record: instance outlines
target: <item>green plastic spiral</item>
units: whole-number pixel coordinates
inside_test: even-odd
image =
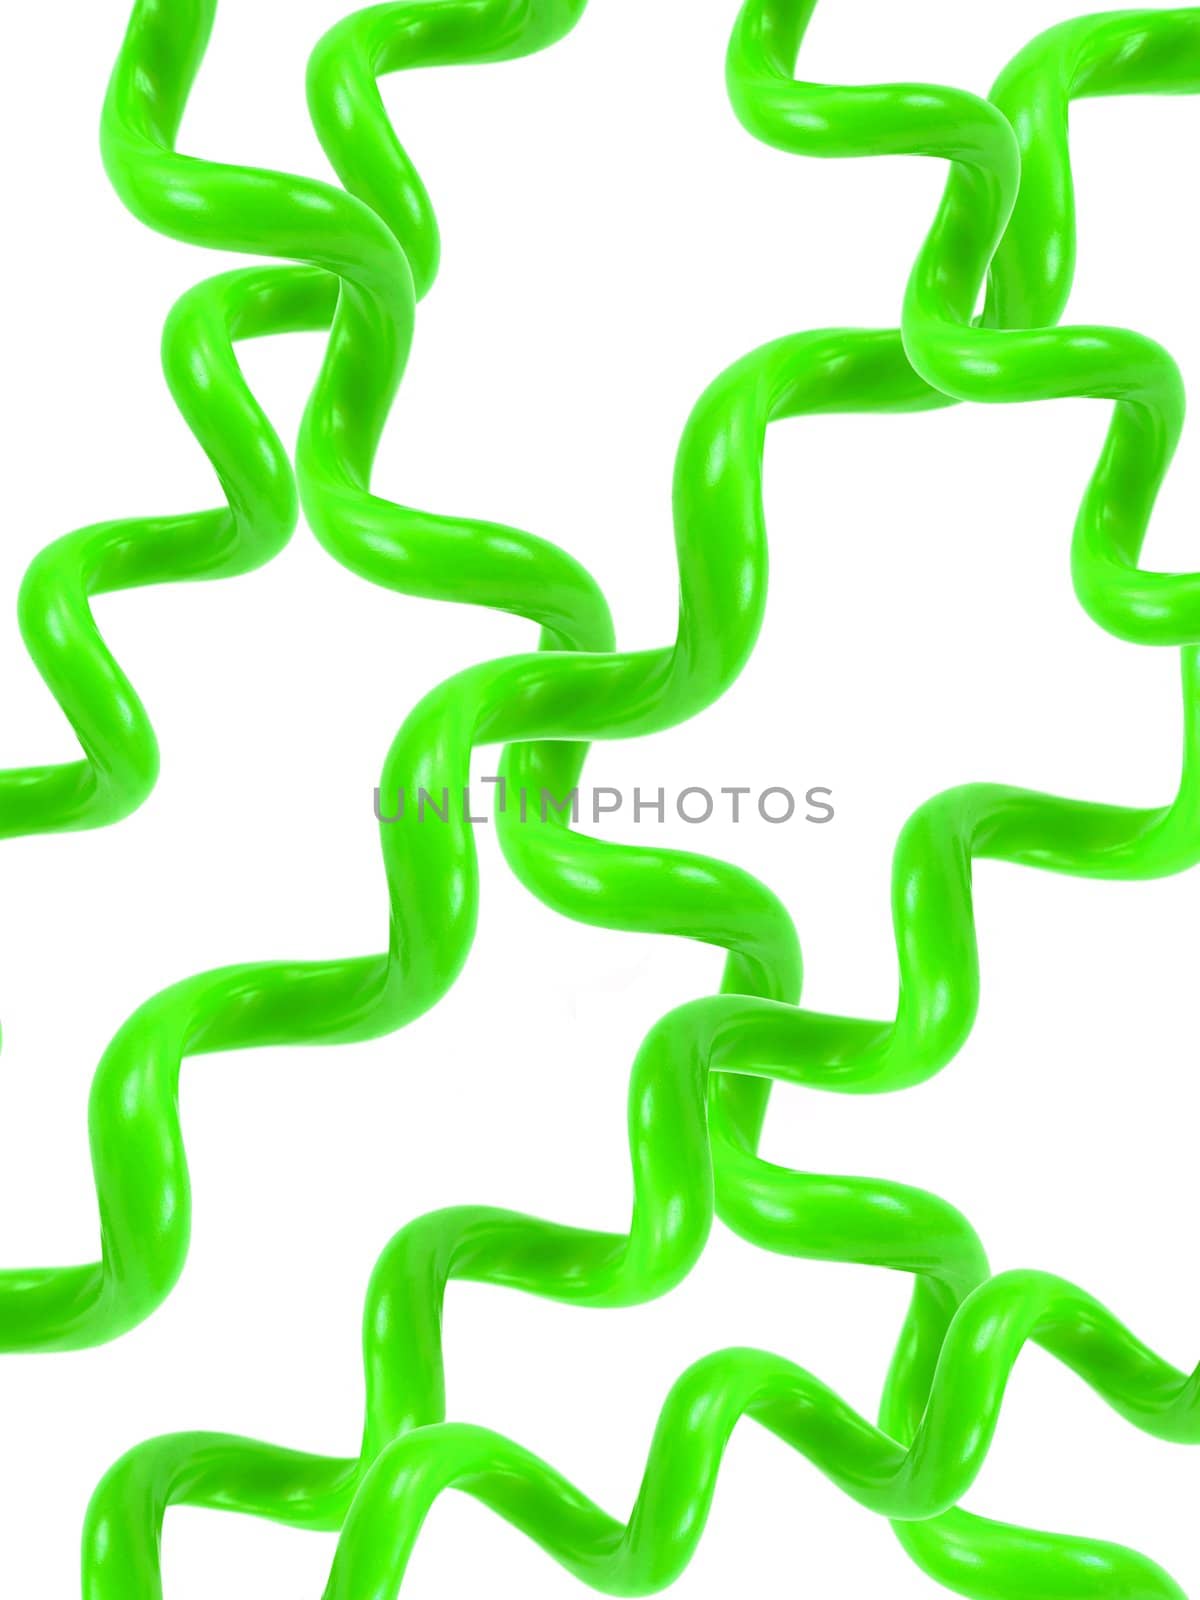
[[[159,1595],[158,1529],[170,1503],[203,1504],[343,1531],[327,1595],[365,1600],[394,1595],[426,1510],[444,1487],[466,1487],[607,1593],[648,1593],[675,1577],[699,1539],[725,1441],[743,1414],[775,1430],[866,1506],[896,1519],[907,1550],[935,1577],[967,1594],[1178,1594],[1167,1575],[1132,1551],[994,1524],[953,1510],[986,1454],[1011,1366],[1031,1338],[1053,1352],[1135,1425],[1176,1441],[1200,1438],[1197,1379],[1164,1364],[1080,1289],[1037,1273],[990,1278],[970,1225],[939,1198],[879,1181],[788,1172],[754,1154],[772,1078],[851,1093],[903,1088],[941,1069],[970,1031],[978,991],[970,863],[981,856],[1101,877],[1151,876],[1191,866],[1200,852],[1196,783],[1196,576],[1145,573],[1137,553],[1183,417],[1178,373],[1157,345],[1116,329],[1058,329],[1074,258],[1065,111],[1071,96],[1200,88],[1200,10],[1118,14],[1054,29],[1017,58],[988,101],[930,85],[830,89],[793,80],[811,4],[747,4],[729,47],[729,89],[739,117],[759,137],[805,155],[924,153],[951,161],[947,191],[908,287],[901,330],[795,334],[752,353],[719,378],[696,405],[680,447],[674,487],[681,621],[672,647],[617,653],[604,597],[571,557],[521,531],[396,506],[370,493],[371,463],[405,364],[416,296],[431,284],[438,250],[430,202],[383,114],[375,76],[405,66],[502,59],[550,44],[576,21],[583,5],[496,0],[407,0],[358,13],[321,41],[309,72],[312,117],[346,192],[299,178],[195,161],[174,153],[174,141],[213,17],[209,0],[137,5],[104,110],[104,157],[119,192],[138,216],[178,238],[300,263],[215,279],[190,304],[224,388],[202,436],[237,512],[223,438],[249,417],[270,433],[236,370],[230,343],[250,333],[329,325],[329,343],[296,453],[300,496],[316,536],[348,568],[399,591],[510,609],[541,624],[543,649],[461,672],[412,711],[388,754],[380,790],[462,788],[474,744],[503,741],[513,783],[560,793],[577,779],[589,740],[651,733],[697,713],[731,683],[754,645],[766,598],[761,446],[772,419],[824,411],[911,411],[968,399],[1000,402],[1087,393],[1115,401],[1113,424],[1078,521],[1072,563],[1079,597],[1101,624],[1136,642],[1182,644],[1186,747],[1177,799],[1153,811],[1113,807],[981,784],[945,792],[918,809],[897,842],[892,891],[901,987],[893,1020],[839,1018],[799,1009],[800,953],[789,917],[769,890],[725,863],[581,838],[562,823],[500,819],[505,853],[521,880],[557,911],[604,926],[692,936],[729,951],[723,993],[668,1013],[638,1052],[629,1097],[635,1204],[628,1231],[597,1233],[477,1207],[436,1213],[401,1231],[376,1268],[366,1309],[367,1412],[361,1456],[338,1461],[205,1434],[151,1441],[123,1459],[96,1492],[84,1536],[88,1600]],[[441,1305],[450,1278],[472,1278],[589,1305],[627,1305],[669,1291],[701,1252],[715,1211],[752,1242],[787,1253],[889,1266],[918,1276],[877,1429],[800,1368],[761,1352],[722,1352],[687,1372],[666,1403],[633,1516],[619,1524],[528,1453],[479,1429],[444,1424]],[[438,1001],[467,959],[479,885],[469,826],[435,828],[381,827],[391,918],[388,951],[329,963],[260,963],[198,975],[153,998],[121,1029],[96,1073],[90,1120],[104,1247],[96,1265],[0,1275],[0,1341],[9,1348],[60,1349],[112,1338],[154,1310],[183,1268],[189,1194],[175,1095],[184,1056],[273,1042],[339,1042],[394,1030]],[[135,570],[174,575],[143,555]],[[986,277],[983,322],[971,316]]]
[[[88,602],[92,596],[173,581],[238,576],[270,561],[287,543],[298,519],[298,503],[289,456],[243,381],[233,350],[235,341],[326,326],[333,297],[328,279],[280,284],[274,268],[243,270],[196,286],[175,305],[164,331],[162,360],[178,408],[207,454],[228,500],[220,510],[100,523],[69,534],[41,550],[28,569],[18,598],[22,636],[39,671],[75,730],[84,755],[77,761],[0,772],[0,837],[98,827],[115,822],[139,807],[152,788],[158,772],[158,746],[144,706],[97,630]]]

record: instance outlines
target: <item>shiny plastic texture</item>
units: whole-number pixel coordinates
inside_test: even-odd
[[[470,1491],[604,1593],[648,1594],[677,1577],[700,1538],[726,1440],[742,1415],[775,1431],[865,1506],[892,1518],[908,1554],[943,1584],[970,1596],[1179,1596],[1171,1579],[1143,1556],[1105,1543],[1001,1525],[955,1509],[987,1454],[1012,1366],[1029,1340],[1052,1352],[1135,1426],[1172,1441],[1200,1441],[1200,1379],[1168,1366],[1080,1288],[1036,1272],[991,1275],[972,1227],[942,1199],[883,1180],[788,1171],[755,1154],[772,1079],[851,1094],[903,1089],[941,1070],[969,1034],[979,993],[970,863],[982,857],[1106,878],[1179,872],[1200,858],[1196,721],[1200,575],[1145,572],[1138,552],[1183,419],[1182,382],[1163,349],[1123,329],[1061,328],[1075,250],[1066,115],[1072,97],[1200,89],[1200,9],[1117,13],[1066,24],[1038,38],[1004,71],[989,100],[930,84],[832,88],[796,81],[795,65],[814,0],[749,0],[733,29],[727,77],[735,112],[754,136],[803,156],[927,155],[951,163],[945,194],[910,279],[899,329],[790,334],[738,361],[700,397],[680,444],[673,492],[681,606],[676,641],[658,650],[618,653],[604,596],[568,554],[520,530],[399,506],[372,495],[371,464],[404,370],[418,297],[432,284],[439,250],[431,203],[386,119],[375,78],[404,67],[502,60],[551,45],[577,22],[583,0],[404,0],[358,12],[321,40],[310,62],[309,108],[342,187],[178,155],[174,143],[213,19],[216,0],[138,0],[102,117],[104,161],[118,192],[140,219],[182,240],[288,262],[231,273],[191,291],[173,314],[166,347],[177,399],[218,471],[229,510],[71,535],[33,563],[21,614],[31,649],[81,737],[83,765],[7,776],[14,830],[112,821],[136,804],[153,780],[153,734],[87,613],[86,595],[138,583],[235,573],[268,558],[289,535],[296,507],[288,462],[240,375],[231,347],[238,338],[328,326],[328,346],[298,442],[296,481],[307,520],[332,557],[369,580],[411,594],[499,607],[539,623],[542,649],[463,671],[415,707],[388,752],[380,792],[463,786],[473,745],[501,742],[512,782],[561,792],[577,781],[589,740],[651,734],[698,713],[728,687],[753,649],[765,606],[767,567],[761,484],[763,437],[772,420],[818,412],[899,411],[1088,395],[1113,401],[1112,424],[1076,524],[1071,567],[1082,604],[1123,639],[1181,646],[1185,740],[1177,797],[1144,811],[976,783],[935,796],[912,815],[894,851],[893,908],[900,982],[894,1019],[837,1018],[800,1009],[801,953],[790,917],[770,890],[727,863],[581,837],[559,820],[499,819],[507,862],[532,892],[560,913],[606,927],[694,937],[729,952],[722,992],[666,1014],[638,1051],[628,1097],[634,1209],[627,1229],[601,1233],[475,1206],[421,1216],[392,1240],[372,1276],[364,1318],[366,1413],[360,1456],[338,1460],[207,1433],[152,1439],[120,1460],[96,1491],[83,1536],[87,1600],[158,1597],[161,1520],[172,1503],[251,1512],[300,1527],[340,1530],[329,1600],[391,1600],[430,1504],[449,1486]],[[908,1271],[916,1281],[876,1427],[803,1370],[763,1351],[721,1351],[688,1370],[667,1398],[630,1520],[614,1521],[543,1462],[484,1430],[446,1422],[440,1331],[447,1284],[462,1277],[590,1306],[627,1306],[668,1292],[700,1256],[715,1214],[764,1249]],[[392,1032],[434,1005],[451,987],[471,947],[479,882],[470,827],[451,818],[444,828],[381,827],[391,920],[387,951],[326,962],[263,962],[197,975],[153,997],[121,1028],[97,1070],[89,1116],[103,1240],[99,1263],[0,1274],[0,1347],[73,1349],[116,1337],[155,1310],[183,1270],[190,1201],[176,1095],[184,1056],[277,1043],[335,1043]]]

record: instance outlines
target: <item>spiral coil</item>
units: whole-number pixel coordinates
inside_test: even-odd
[[[1075,250],[1066,119],[1072,97],[1200,89],[1200,9],[1115,13],[1053,28],[1014,59],[987,100],[933,85],[830,88],[796,81],[795,65],[815,0],[748,0],[729,43],[728,84],[736,114],[754,136],[799,155],[926,154],[950,162],[946,191],[908,283],[900,329],[793,334],[749,354],[715,381],[692,412],[677,455],[674,496],[681,618],[672,647],[618,653],[605,597],[572,557],[520,530],[393,505],[371,493],[371,464],[404,370],[417,302],[437,272],[437,229],[430,202],[384,112],[376,77],[403,67],[507,59],[549,46],[577,23],[583,0],[402,0],[356,13],[319,42],[308,71],[311,117],[343,187],[180,156],[174,141],[215,13],[215,0],[138,1],[104,106],[103,153],[113,184],[136,216],[176,238],[289,262],[222,275],[184,297],[168,324],[168,371],[210,375],[174,393],[226,489],[227,511],[73,534],[38,557],[23,588],[22,615],[39,665],[81,737],[83,766],[6,775],[15,830],[115,821],[153,783],[153,733],[86,613],[87,594],[178,577],[229,575],[269,558],[291,532],[297,501],[329,554],[360,576],[405,593],[499,607],[540,624],[541,649],[468,669],[437,688],[410,713],[387,755],[380,790],[463,788],[473,746],[500,742],[513,786],[562,792],[578,780],[589,740],[653,733],[696,714],[728,688],[753,649],[767,596],[761,448],[771,420],[817,412],[908,412],[968,400],[1002,403],[1084,394],[1113,401],[1113,422],[1076,523],[1071,565],[1079,600],[1102,626],[1130,641],[1181,646],[1185,734],[1179,793],[1168,805],[1142,811],[975,783],[933,797],[904,826],[893,859],[893,913],[900,978],[894,1019],[839,1018],[801,1009],[799,940],[784,908],[766,887],[724,862],[580,837],[561,819],[498,818],[504,854],[520,881],[557,912],[604,927],[693,937],[728,951],[722,992],[660,1018],[637,1054],[628,1099],[634,1203],[628,1231],[594,1232],[477,1206],[423,1216],[396,1235],[373,1273],[364,1320],[367,1402],[361,1455],[338,1460],[202,1433],[151,1440],[121,1460],[96,1491],[84,1533],[88,1600],[159,1595],[158,1536],[169,1504],[208,1505],[341,1532],[327,1596],[372,1600],[395,1595],[426,1510],[445,1487],[465,1487],[605,1593],[651,1593],[678,1576],[700,1537],[725,1441],[743,1414],[773,1429],[859,1501],[894,1520],[903,1545],[924,1570],[963,1594],[1179,1594],[1147,1559],[1112,1545],[1010,1527],[954,1510],[985,1458],[1013,1363],[1031,1339],[1057,1356],[1135,1426],[1179,1443],[1200,1440],[1200,1377],[1170,1368],[1083,1290],[1039,1272],[993,1276],[967,1221],[940,1198],[885,1181],[789,1172],[755,1154],[772,1079],[853,1094],[905,1088],[941,1070],[971,1030],[979,987],[970,864],[981,857],[1102,878],[1148,877],[1183,870],[1200,856],[1197,730],[1200,575],[1145,572],[1138,553],[1182,424],[1182,383],[1166,351],[1123,329],[1061,328]],[[632,1517],[618,1524],[536,1458],[483,1430],[446,1423],[440,1332],[447,1284],[464,1277],[585,1305],[631,1305],[670,1291],[698,1259],[715,1214],[756,1245],[786,1254],[887,1266],[917,1278],[876,1428],[803,1370],[761,1351],[723,1351],[689,1369],[666,1401]],[[338,961],[245,964],[195,976],[150,999],[119,1031],[96,1072],[89,1117],[103,1240],[98,1264],[0,1274],[0,1348],[70,1349],[119,1336],[161,1304],[185,1263],[190,1206],[176,1085],[186,1055],[280,1043],[336,1043],[390,1033],[438,1003],[461,969],[473,936],[478,877],[470,828],[452,815],[443,827],[380,829],[391,916],[387,951]],[[300,431],[294,487],[286,457],[236,367],[234,340],[302,328],[329,328],[327,352]],[[57,613],[72,619],[53,657],[35,643]]]

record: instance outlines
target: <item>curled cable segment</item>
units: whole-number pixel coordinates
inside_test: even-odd
[[[629,1107],[635,1202],[628,1234],[602,1234],[475,1207],[421,1219],[393,1240],[373,1278],[365,1324],[368,1406],[361,1457],[325,1459],[202,1434],[150,1442],[121,1461],[96,1494],[84,1540],[90,1600],[158,1594],[157,1531],[169,1502],[251,1510],[305,1527],[344,1527],[328,1595],[392,1596],[430,1500],[451,1483],[475,1491],[599,1588],[636,1594],[670,1581],[698,1539],[724,1439],[744,1412],[776,1428],[851,1493],[895,1519],[910,1554],[942,1581],[971,1595],[1015,1593],[1036,1573],[1062,1594],[1179,1594],[1158,1567],[1119,1547],[1007,1527],[952,1510],[987,1450],[1012,1361],[1030,1337],[1050,1348],[1135,1424],[1176,1440],[1197,1438],[1196,1380],[1165,1365],[1083,1292],[1039,1273],[991,1278],[972,1230],[944,1201],[890,1184],[785,1171],[754,1155],[771,1078],[857,1093],[904,1087],[940,1070],[970,1031],[978,985],[969,867],[978,856],[1103,877],[1149,876],[1190,866],[1197,857],[1196,652],[1184,648],[1184,768],[1176,801],[1151,811],[1076,802],[990,784],[951,790],[918,809],[898,840],[892,880],[901,988],[893,1021],[832,1017],[797,1009],[800,958],[790,920],[767,890],[725,864],[583,839],[561,824],[501,819],[506,855],[525,883],[556,909],[601,925],[684,934],[729,950],[723,994],[673,1011],[652,1030],[635,1064]],[[408,718],[388,756],[381,788],[462,786],[472,743],[510,742],[505,768],[530,787],[570,788],[590,739],[650,732],[697,712],[730,682],[754,644],[766,592],[760,449],[770,420],[814,411],[917,410],[963,398],[1014,400],[1088,391],[1117,401],[1112,432],[1082,510],[1074,555],[1075,584],[1093,616],[1127,638],[1191,645],[1194,575],[1147,574],[1136,565],[1142,535],[1178,433],[1182,395],[1169,357],[1139,337],[1110,330],[1056,330],[1074,257],[1064,110],[1070,95],[1200,87],[1200,11],[1089,18],[1035,41],[998,83],[994,104],[933,86],[826,89],[791,76],[812,3],[747,4],[729,48],[730,95],[750,131],[800,153],[933,153],[953,162],[946,197],[912,276],[902,330],[798,334],[746,356],[700,399],[680,446],[674,494],[681,597],[679,636],[670,650],[614,653],[604,601],[581,568],[531,536],[392,506],[370,494],[370,465],[408,349],[413,294],[431,281],[437,250],[428,200],[383,115],[373,75],[399,66],[513,55],[565,32],[580,7],[497,4],[383,5],[347,20],[317,48],[309,78],[314,120],[349,195],[278,175],[186,163],[170,151],[212,7],[138,7],[110,98],[105,151],[121,192],[145,220],[187,239],[303,259],[342,283],[328,353],[305,420],[296,467],[305,510],[323,544],[352,570],[400,590],[501,606],[542,623],[543,651],[470,669],[433,692]],[[684,1377],[664,1411],[637,1509],[624,1528],[539,1462],[483,1431],[445,1425],[440,1319],[448,1279],[465,1276],[587,1304],[626,1304],[668,1291],[703,1248],[714,1210],[749,1240],[787,1253],[891,1266],[918,1276],[877,1430],[796,1367],[756,1352],[723,1352]],[[478,885],[470,831],[454,823],[415,837],[402,823],[381,833],[393,920],[388,955],[333,963],[266,964],[199,976],[148,1003],[117,1039],[98,1076],[92,1111],[106,1258],[72,1283],[65,1273],[31,1276],[20,1335],[30,1347],[107,1337],[148,1312],[169,1288],[186,1250],[186,1175],[172,1093],[181,1054],[287,1040],[338,1041],[395,1028],[438,999],[467,955]],[[152,1195],[172,1222],[169,1236],[144,1227]],[[977,291],[990,273],[983,325],[970,322]]]
[[[737,1422],[747,1415],[782,1438],[863,1505],[892,1517],[927,1518],[954,1504],[969,1487],[989,1448],[1008,1375],[1023,1344],[1032,1336],[1091,1381],[1117,1409],[1149,1431],[1184,1443],[1200,1440],[1200,1383],[1161,1362],[1088,1295],[1045,1274],[1004,1274],[987,1281],[965,1302],[949,1333],[924,1416],[907,1449],[864,1419],[810,1374],[778,1357],[745,1348],[719,1352],[698,1362],[676,1383],[662,1409],[634,1509],[624,1526],[605,1514],[544,1462],[486,1429],[436,1422],[406,1430],[381,1450],[354,1493],[359,1463],[277,1450],[225,1436],[171,1436],[139,1447],[115,1467],[93,1500],[85,1537],[85,1558],[95,1551],[97,1572],[112,1558],[124,1574],[153,1571],[163,1511],[170,1499],[272,1516],[300,1526],[343,1528],[325,1600],[392,1600],[426,1513],[446,1488],[463,1488],[536,1540],[574,1574],[605,1594],[654,1594],[680,1576],[702,1535],[723,1452]],[[110,1514],[110,1506],[135,1495],[146,1511],[136,1524]]]
[[[118,821],[139,807],[155,784],[158,768],[158,744],[143,704],[101,637],[88,600],[105,593],[187,579],[211,579],[244,574],[270,561],[286,544],[298,518],[298,501],[289,457],[243,380],[233,351],[235,341],[325,326],[333,296],[325,281],[279,285],[275,269],[249,269],[200,284],[179,299],[164,328],[163,365],[177,406],[214,467],[228,503],[219,510],[101,523],[66,535],[41,550],[27,569],[18,600],[22,635],[38,670],[74,729],[84,753],[77,761],[0,772],[0,837],[99,827]]]
[[[439,924],[449,876],[434,853],[409,878],[391,858],[384,838],[393,923],[387,952],[337,961],[249,963],[196,975],[149,999],[118,1032],[98,1066],[90,1098],[89,1127],[101,1222],[101,1260],[84,1266],[0,1271],[0,1350],[72,1349],[118,1337],[160,1304],[182,1270],[190,1228],[190,1193],[177,1105],[178,1074],[185,1055],[272,1043],[344,1042],[389,1032],[435,1004],[457,975],[475,923],[473,901],[441,942],[422,924]],[[215,0],[188,0],[168,8],[143,0],[134,10],[103,109],[102,146],[109,175],[130,208],[166,233],[231,249],[296,257],[302,265],[233,274],[201,289],[181,317],[224,304],[228,324],[203,330],[224,373],[237,376],[227,340],[253,328],[331,327],[320,391],[333,409],[323,414],[333,442],[340,440],[338,385],[348,385],[355,401],[349,414],[381,429],[407,354],[414,304],[413,277],[402,245],[370,208],[329,185],[248,168],[221,166],[174,154],[173,144],[215,12]],[[502,561],[525,563],[526,579],[510,606],[545,616],[547,631],[570,617],[602,644],[612,641],[606,603],[585,573],[564,552],[523,532],[413,513],[414,532],[404,564],[411,591],[493,603]],[[546,44],[569,26],[579,8],[550,2],[526,8],[504,4],[398,8],[396,39],[412,48],[400,58],[415,65],[461,47],[462,59],[491,59]],[[236,409],[257,411],[244,383],[227,384],[221,421],[236,434]],[[430,269],[436,256],[431,214],[420,214],[424,230],[413,255]],[[233,443],[222,445],[218,468],[237,459]]]
[[[1142,815],[1096,808],[1064,817],[1026,859],[1060,869],[1059,840],[1091,845],[1118,876],[1138,876],[1156,858],[1169,871],[1191,865],[1198,824],[1195,781],[1196,575],[1145,572],[1137,563],[1155,499],[1176,445],[1183,416],[1183,388],[1171,357],[1152,341],[1121,329],[1053,327],[1066,305],[1076,255],[1067,129],[1068,102],[1076,97],[1147,92],[1195,92],[1200,86],[1200,12],[1195,8],[1086,17],[1043,33],[1014,59],[991,94],[1020,146],[1020,186],[1015,191],[1004,129],[982,104],[951,90],[941,126],[926,126],[918,113],[943,91],[910,85],[834,92],[791,81],[811,5],[750,4],[744,9],[729,50],[729,80],[734,107],[752,133],[804,154],[865,154],[879,148],[868,127],[875,111],[884,120],[886,148],[948,157],[952,164],[942,203],[913,270],[904,302],[902,341],[914,368],[951,398],[1004,402],[1086,395],[1115,401],[1108,437],[1080,509],[1071,554],[1075,591],[1093,619],[1121,637],[1148,644],[1180,643],[1185,690],[1185,769],[1174,805]],[[961,1593],[985,1596],[1026,1592],[1053,1578],[1064,1594],[1091,1594],[1102,1572],[1117,1593],[1176,1594],[1170,1579],[1126,1552],[1115,1575],[1088,1542],[1016,1529],[957,1511],[927,1523],[897,1525],[902,1544],[925,1571]],[[955,1307],[935,1304],[918,1284],[882,1402],[881,1422],[899,1441],[912,1439]],[[980,327],[971,316],[986,274],[987,293]],[[843,145],[828,149],[831,123]]]

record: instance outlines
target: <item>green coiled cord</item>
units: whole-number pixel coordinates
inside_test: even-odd
[[[268,562],[286,545],[297,521],[298,503],[289,456],[241,378],[233,352],[233,341],[327,325],[331,292],[323,281],[314,296],[279,284],[274,269],[253,269],[196,286],[177,303],[164,329],[163,363],[176,404],[214,466],[228,501],[220,510],[102,523],[68,534],[41,550],[27,570],[18,599],[22,636],[38,669],[76,732],[84,757],[71,762],[0,772],[0,837],[98,827],[118,821],[140,806],[154,785],[158,770],[157,741],[143,705],[96,628],[88,603],[92,596],[171,581],[242,575]]]
[[[893,1022],[831,1017],[799,1010],[800,952],[790,920],[771,892],[725,863],[583,839],[560,823],[500,818],[505,855],[524,883],[559,911],[604,926],[682,934],[728,949],[723,994],[673,1011],[653,1028],[635,1063],[629,1106],[635,1201],[629,1233],[598,1234],[476,1207],[422,1217],[388,1246],[367,1296],[367,1420],[360,1459],[329,1460],[198,1434],[151,1442],[121,1461],[96,1494],[85,1535],[85,1591],[90,1597],[158,1594],[158,1527],[170,1502],[249,1510],[304,1526],[344,1527],[328,1595],[393,1595],[427,1507],[444,1486],[469,1487],[598,1588],[646,1593],[675,1577],[699,1538],[725,1438],[746,1412],[780,1433],[865,1504],[896,1518],[905,1547],[934,1576],[968,1594],[1178,1594],[1162,1572],[1128,1550],[1006,1527],[951,1510],[982,1463],[1011,1365],[1029,1337],[1052,1349],[1136,1425],[1173,1439],[1198,1437],[1197,1381],[1163,1364],[1082,1291],[1037,1273],[992,1278],[970,1226],[941,1200],[893,1184],[785,1172],[754,1155],[772,1077],[855,1093],[905,1087],[941,1069],[970,1031],[978,987],[969,866],[978,855],[1101,877],[1152,876],[1190,866],[1196,857],[1194,576],[1143,573],[1137,553],[1182,421],[1182,388],[1169,357],[1146,339],[1111,329],[1058,330],[1074,255],[1065,113],[1072,95],[1200,87],[1200,10],[1118,14],[1054,29],[1017,58],[988,101],[928,85],[836,90],[794,82],[793,69],[812,4],[746,5],[729,49],[729,88],[738,114],[755,135],[803,154],[935,153],[953,163],[944,201],[912,275],[900,331],[802,333],[755,351],[715,382],[694,411],[679,451],[674,498],[681,595],[679,636],[671,649],[617,654],[604,597],[569,556],[521,531],[400,508],[370,494],[370,465],[404,367],[416,300],[436,270],[436,229],[427,197],[384,116],[374,77],[402,66],[505,58],[550,44],[577,20],[582,5],[423,0],[373,7],[333,29],[312,57],[312,118],[347,192],[295,178],[187,160],[172,149],[214,6],[142,2],[136,10],[105,109],[104,149],[113,182],[137,215],[176,237],[303,263],[228,275],[196,291],[175,317],[222,378],[221,404],[202,433],[231,505],[196,525],[191,568],[162,527],[118,537],[107,587],[238,570],[229,543],[269,523],[263,504],[289,509],[290,479],[244,473],[233,437],[247,420],[271,436],[231,357],[233,338],[329,324],[329,345],[296,453],[300,496],[316,535],[351,570],[405,592],[498,606],[540,622],[543,650],[462,672],[415,708],[389,752],[381,789],[461,787],[473,743],[510,742],[503,768],[525,787],[571,788],[592,738],[652,732],[699,712],[731,683],[754,645],[766,596],[760,448],[769,421],[815,411],[928,409],[961,398],[1005,401],[1087,393],[1115,400],[1113,425],[1078,521],[1072,563],[1080,599],[1106,628],[1140,642],[1183,644],[1185,754],[1178,798],[1157,810],[1108,807],[982,784],[946,792],[918,809],[899,838],[892,882],[901,989]],[[630,1524],[616,1524],[539,1462],[489,1433],[444,1423],[440,1307],[450,1277],[475,1278],[587,1304],[631,1304],[671,1289],[702,1250],[715,1211],[752,1242],[787,1253],[886,1265],[918,1275],[877,1431],[804,1372],[761,1352],[723,1352],[686,1373],[666,1406]],[[453,822],[417,837],[402,823],[381,829],[392,916],[387,954],[323,963],[262,963],[203,974],[154,997],[119,1032],[98,1070],[90,1112],[104,1252],[95,1266],[0,1275],[0,1339],[8,1348],[64,1348],[112,1338],[154,1310],[182,1270],[188,1227],[187,1178],[174,1094],[183,1055],[266,1043],[335,1042],[389,1032],[435,1004],[459,972],[471,942],[478,883],[470,828]],[[63,698],[96,777],[71,776],[73,816],[107,821],[137,802],[153,777],[144,714],[127,746],[89,731],[132,725],[112,712],[128,689],[90,628],[91,572],[67,585],[84,650],[71,663],[70,695],[86,691],[87,718]],[[986,276],[983,321],[971,317]]]

